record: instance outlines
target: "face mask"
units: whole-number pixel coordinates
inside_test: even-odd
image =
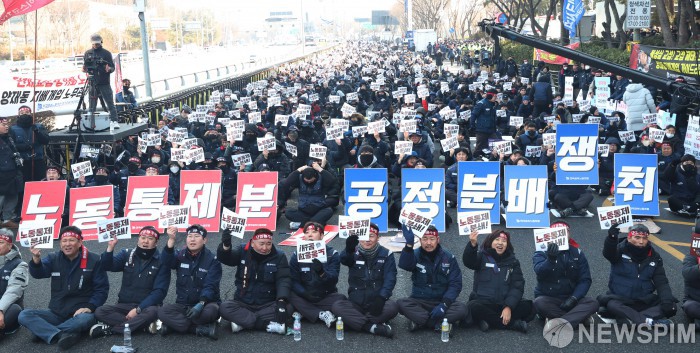
[[[23,114],[18,117],[17,123],[20,127],[27,128],[31,126],[33,122],[32,117],[32,116],[27,114]]]
[[[130,86],[123,86],[123,90],[128,92],[130,88]]]
[[[651,141],[649,140],[646,140],[642,141],[642,144],[646,147],[648,147],[651,143]]]
[[[107,183],[108,179],[108,176],[104,175],[96,175],[95,178],[96,183],[101,185]]]
[[[372,163],[374,159],[374,155],[370,154],[366,154],[364,155],[360,155],[360,164],[363,166],[368,166]]]
[[[138,165],[135,163],[132,162],[128,163],[128,168],[129,172],[134,173],[139,169]]]
[[[255,134],[246,134],[246,138],[247,140],[251,140],[255,139]]]
[[[152,163],[157,164],[161,161],[160,157],[154,157],[156,158],[152,158],[151,161]]]
[[[175,166],[172,166],[169,168],[172,173],[175,174],[179,172],[179,167]]]
[[[529,131],[527,132],[529,136],[535,136],[536,132],[534,131]]]
[[[228,168],[227,167],[226,165],[221,165],[223,166],[219,166],[218,168],[223,171],[224,171]]]
[[[671,133],[666,133],[665,136],[670,139],[674,137],[676,135]]]
[[[319,123],[321,122],[317,123],[314,123],[314,126],[319,129],[323,126],[323,123]]]

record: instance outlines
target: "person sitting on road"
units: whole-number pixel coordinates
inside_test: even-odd
[[[537,277],[537,283],[535,289],[535,299],[533,303],[536,311],[540,316],[546,319],[562,318],[569,322],[574,328],[597,312],[599,306],[596,300],[586,296],[592,284],[592,280],[588,262],[578,243],[571,237],[571,229],[566,222],[560,221],[551,224],[550,228],[564,227],[568,229],[569,233],[568,241],[569,249],[560,251],[556,242],[549,243],[545,251],[535,251],[533,258],[534,271]]]
[[[686,217],[693,218],[697,216],[700,203],[696,202],[695,200],[700,190],[700,178],[697,172],[695,156],[687,154],[680,159],[680,164],[676,161],[672,161],[670,166],[667,167],[662,175],[660,175],[659,179],[669,183],[671,188],[671,194],[668,198],[668,203],[669,207],[672,212]]]
[[[341,317],[350,329],[357,331],[369,332],[373,334],[390,338],[394,337],[394,331],[387,322],[397,316],[399,309],[397,303],[389,299],[392,295],[397,279],[397,271],[394,257],[389,250],[378,243],[379,227],[371,222],[369,240],[360,241],[357,235],[349,236],[346,240],[346,248],[340,254],[340,262],[349,268],[348,279],[348,299],[336,301],[332,307],[333,314],[337,317]]]
[[[455,256],[444,249],[440,244],[440,237],[436,228],[431,225],[420,239],[420,249],[414,249],[415,236],[412,230],[402,225],[403,234],[406,241],[399,260],[399,267],[412,273],[412,292],[410,297],[397,300],[400,313],[410,320],[410,331],[422,328],[440,330],[444,318],[451,325],[466,318],[467,306],[457,300],[462,288],[462,273]]]
[[[298,202],[297,210],[285,209],[284,216],[291,221],[289,228],[295,230],[308,221],[312,221],[324,224],[333,216],[335,207],[338,205],[341,185],[334,174],[323,168],[315,161],[311,166],[305,165],[292,172],[288,177],[281,182],[279,202],[282,209],[286,204],[287,200],[294,189],[299,189]]]
[[[682,274],[685,286],[685,296],[684,296],[682,308],[688,319],[695,324],[697,330],[700,326],[700,251],[696,249],[693,253],[687,254],[683,260],[682,269]],[[694,236],[698,236],[700,233],[700,224],[697,223],[693,229]]]
[[[13,242],[15,238],[15,234],[9,229],[1,227],[0,232],[0,342],[7,335],[15,333],[19,327],[18,316],[22,310],[24,294],[29,280],[28,264],[22,258],[19,249]]]
[[[523,299],[525,282],[519,261],[515,256],[509,233],[500,229],[496,229],[487,236],[480,248],[478,245],[477,232],[472,232],[469,237],[469,242],[466,246],[462,257],[463,263],[467,268],[474,270],[473,290],[469,297],[467,305],[472,324],[477,322],[479,329],[485,332],[492,328],[515,330],[527,334],[527,323],[533,319],[535,314],[532,301]]]
[[[597,300],[602,307],[620,321],[641,324],[670,326],[673,321],[666,319],[673,317],[676,313],[676,304],[677,300],[673,295],[664,269],[662,257],[649,243],[649,229],[640,223],[629,228],[628,238],[617,239],[620,232],[618,225],[613,225],[608,231],[608,236],[604,241],[603,255],[611,264],[607,294],[599,296]]]
[[[330,246],[326,245],[325,249],[327,257],[326,263],[322,263],[317,259],[313,259],[311,263],[300,263],[295,251],[290,260],[290,273],[292,281],[291,293],[289,299],[294,308],[306,319],[313,323],[319,320],[323,321],[329,329],[336,319],[331,310],[334,303],[339,300],[346,300],[346,296],[337,292],[337,285],[340,268],[340,254]],[[311,221],[304,224],[304,241],[323,241],[324,229],[322,224]]]
[[[556,183],[557,163],[552,163],[553,172],[549,176],[549,184],[551,188],[549,191],[549,198],[552,208],[557,210],[561,218],[566,218],[573,215],[583,217],[588,215],[588,207],[594,199],[593,195],[587,190],[587,186],[583,185],[559,185]]]

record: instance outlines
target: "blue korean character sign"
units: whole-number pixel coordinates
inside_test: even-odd
[[[467,212],[479,210],[489,210],[492,224],[500,224],[500,185],[501,181],[500,174],[500,162],[488,162],[466,161],[464,162],[458,162],[458,184],[457,188],[458,208],[458,212]]]
[[[504,178],[505,186],[505,197],[508,202],[505,218],[507,228],[544,228],[549,227],[549,211],[547,206],[548,198],[548,184],[547,166],[512,166],[505,166]]]
[[[614,162],[615,188],[615,206],[629,205],[633,214],[643,216],[656,216],[660,215],[658,193],[658,167],[657,156],[653,154],[632,154],[616,153]]]
[[[352,217],[363,218],[370,218],[372,222],[376,224],[382,232],[386,232],[388,227],[388,174],[386,169],[353,169],[349,168],[345,170],[345,215]]]
[[[556,180],[557,185],[599,185],[598,164],[598,151],[597,147],[598,133],[598,124],[561,124],[557,127],[556,138],[556,158],[555,160],[557,165]]]
[[[406,208],[408,204],[421,213],[432,218],[432,224],[441,232],[445,231],[445,190],[444,186],[445,174],[445,169],[411,169],[403,169],[401,178],[402,184],[402,206]]]

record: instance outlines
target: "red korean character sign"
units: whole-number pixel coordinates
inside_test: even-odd
[[[81,229],[84,240],[98,240],[97,222],[114,218],[114,202],[113,197],[114,193],[112,184],[101,186],[78,188],[70,188],[70,224]]]
[[[189,224],[201,224],[208,232],[215,232],[219,231],[221,210],[221,170],[185,170],[181,172],[180,187],[181,205],[190,207],[189,212]]]
[[[169,180],[167,175],[160,175],[156,176],[131,176],[128,180],[126,201],[124,211],[124,216],[130,219],[131,231],[132,234],[138,233],[145,226],[153,226],[157,228],[160,214],[160,209],[167,204]]]
[[[23,221],[36,221],[54,220],[54,229],[53,238],[57,240],[61,226],[61,219],[65,205],[67,182],[66,180],[31,182],[25,183],[25,191],[23,199],[22,218]]]
[[[243,217],[247,217],[246,231],[252,231],[258,228],[267,228],[271,230],[276,230],[278,185],[277,172],[240,172],[238,178],[236,208],[236,213]]]

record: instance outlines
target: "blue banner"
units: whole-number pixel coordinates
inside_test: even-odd
[[[659,208],[658,189],[658,166],[657,155],[651,154],[635,154],[615,153],[614,167],[615,183],[615,206],[629,205],[633,215],[646,216],[659,216],[660,212]]]
[[[569,31],[571,37],[575,37],[577,32],[577,25],[585,12],[585,8],[583,4],[582,0],[564,0],[563,7],[563,14],[562,18],[564,27]]]
[[[349,168],[345,170],[345,215],[370,218],[372,222],[376,224],[382,232],[386,232],[388,228],[388,174],[386,169],[359,169]]]
[[[490,217],[493,224],[500,224],[500,192],[501,188],[500,167],[500,162],[491,162],[469,161],[467,162],[458,162],[458,185],[457,189],[458,207],[458,212],[467,212],[479,210],[490,210]]]
[[[599,185],[598,170],[598,150],[597,146],[598,134],[598,124],[560,124],[557,126],[556,139],[556,156],[555,160],[557,165],[556,178],[557,185]]]
[[[432,224],[441,232],[445,232],[445,169],[417,169],[410,168],[402,170],[401,180],[402,182],[402,207],[410,204],[418,211],[433,219]]]
[[[508,203],[506,210],[506,226],[509,228],[542,228],[549,227],[548,192],[548,184],[547,166],[542,165],[532,166],[512,166],[505,166],[504,179],[505,177],[505,197]]]

